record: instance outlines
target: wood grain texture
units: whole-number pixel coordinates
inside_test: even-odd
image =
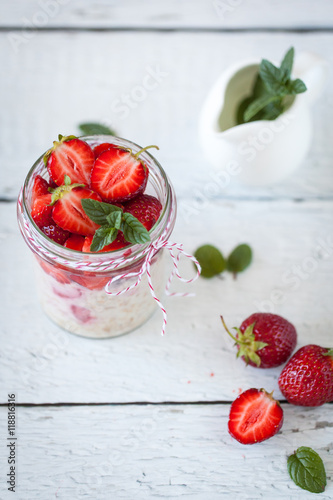
[[[237,28],[314,28],[329,27],[333,25],[333,10],[332,3],[327,0],[317,0],[315,3],[309,0],[295,0],[291,2],[268,0],[171,0],[167,3],[160,0],[147,0],[140,2],[133,0],[100,0],[96,2],[89,0],[42,0],[36,1],[18,0],[14,1],[4,0],[1,3],[0,17],[2,26],[26,26],[28,20],[35,27],[49,27],[112,28],[116,27],[147,28],[212,28],[216,29]]]
[[[18,422],[18,471],[16,499],[91,499],[106,500],[113,499],[182,498],[218,500],[222,498],[240,500],[268,498],[276,500],[309,500],[313,498],[313,494],[300,489],[289,478],[286,465],[287,457],[302,445],[313,447],[323,459],[328,477],[327,490],[319,496],[323,500],[332,499],[333,448],[332,405],[327,405],[316,409],[295,407],[284,405],[284,424],[280,433],[271,439],[252,446],[241,445],[230,437],[227,431],[229,405],[158,406],[142,406],[118,407],[71,407],[17,408]],[[6,447],[0,446],[1,480],[0,495],[3,500],[12,499],[13,493],[5,491],[3,478],[6,471]],[[6,409],[0,408],[1,429],[5,427]]]
[[[197,132],[200,110],[207,93],[219,75],[236,60],[251,58],[260,60],[263,56],[279,60],[287,48],[294,44],[296,51],[311,50],[333,62],[331,47],[333,36],[329,34],[240,34],[120,33],[39,33],[19,45],[17,52],[12,49],[9,33],[0,33],[0,57],[2,76],[0,83],[1,126],[0,149],[0,198],[12,199],[16,197],[28,170],[39,156],[48,149],[59,133],[65,134],[78,133],[77,125],[84,120],[106,122],[116,129],[118,134],[142,145],[158,144],[161,150],[155,154],[168,173],[181,197],[202,196],[202,189],[213,171],[204,159],[199,145]],[[332,199],[333,171],[332,165],[333,145],[331,138],[332,85],[331,81],[313,109],[314,137],[309,156],[299,170],[284,182],[268,188],[247,188],[239,185],[236,176],[224,187],[218,187],[217,197],[225,198],[319,198]]]
[[[30,253],[16,227],[14,203],[3,204],[0,231],[3,243],[0,247],[1,262],[5,262],[0,292],[1,319],[0,386],[6,388],[9,383],[22,402],[100,402],[233,400],[239,390],[259,385],[276,392],[278,397],[277,379],[281,369],[261,370],[245,366],[241,360],[236,360],[232,341],[223,331],[218,315],[223,314],[229,326],[237,326],[250,314],[258,310],[271,310],[285,317],[295,324],[299,334],[298,347],[310,343],[331,344],[333,263],[332,202],[311,201],[300,203],[288,201],[265,202],[245,201],[216,201],[188,222],[183,219],[181,209],[172,239],[183,242],[186,251],[193,252],[201,244],[212,242],[228,255],[234,246],[245,241],[253,247],[254,261],[250,268],[235,280],[229,275],[211,280],[201,279],[189,286],[175,281],[171,289],[196,292],[195,298],[167,298],[162,300],[167,308],[169,320],[166,337],[160,336],[162,318],[159,311],[143,326],[131,334],[115,339],[96,341],[80,338],[63,332],[49,321],[41,312],[35,292]],[[184,262],[181,268],[185,276],[193,275],[192,265]],[[193,203],[192,199],[179,199],[181,208],[182,202]]]

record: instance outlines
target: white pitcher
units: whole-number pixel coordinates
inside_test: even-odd
[[[204,103],[199,122],[199,137],[206,159],[217,169],[232,169],[240,182],[250,185],[261,186],[281,181],[289,175],[304,161],[310,146],[312,135],[312,122],[310,114],[310,106],[322,92],[328,75],[328,63],[316,55],[309,53],[303,53],[294,59],[293,78],[301,78],[308,88],[305,93],[296,95],[294,100],[290,107],[274,120],[262,120],[236,125],[236,114],[239,103],[250,94],[259,68],[258,62],[244,62],[231,67],[222,74],[209,93]]]

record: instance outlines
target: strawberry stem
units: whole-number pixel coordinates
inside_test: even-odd
[[[139,155],[143,152],[150,148],[157,148],[155,149],[159,150],[159,147],[155,145],[150,145],[148,146],[147,146],[138,151],[135,155],[133,155],[135,159],[138,159]]]
[[[227,327],[223,317],[222,314],[220,317],[223,325],[226,331],[229,335],[236,343],[240,343],[240,341],[234,336],[232,334]]]

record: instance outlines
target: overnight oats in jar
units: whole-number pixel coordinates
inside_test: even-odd
[[[79,138],[59,136],[59,141],[54,141],[54,147],[37,160],[28,174],[18,201],[18,220],[20,229],[27,244],[34,254],[37,288],[43,309],[51,320],[67,331],[90,338],[106,338],[118,336],[131,331],[144,323],[152,314],[165,285],[165,265],[163,253],[174,226],[176,215],[176,201],[174,191],[163,169],[150,152],[129,141],[117,137],[100,135]]]

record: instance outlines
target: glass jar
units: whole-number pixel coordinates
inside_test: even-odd
[[[163,207],[159,219],[150,231],[151,242],[143,245],[133,244],[116,251],[99,253],[86,253],[66,248],[47,238],[34,222],[30,215],[32,189],[36,175],[48,176],[42,156],[37,160],[26,177],[18,203],[18,221],[21,232],[25,241],[34,254],[38,293],[43,309],[50,319],[67,331],[90,338],[106,338],[118,336],[131,331],[146,322],[155,309],[156,303],[152,296],[144,267],[149,253],[151,259],[150,275],[157,296],[162,293],[165,284],[163,250],[157,246],[155,242],[168,240],[175,224],[176,212],[176,200],[174,191],[166,174],[161,166],[149,152],[145,151],[140,156],[150,171],[145,193],[153,195],[159,199]],[[81,137],[92,147],[105,142],[131,149],[135,154],[142,148],[129,141],[111,136],[100,135]],[[137,283],[143,269],[142,280]]]

